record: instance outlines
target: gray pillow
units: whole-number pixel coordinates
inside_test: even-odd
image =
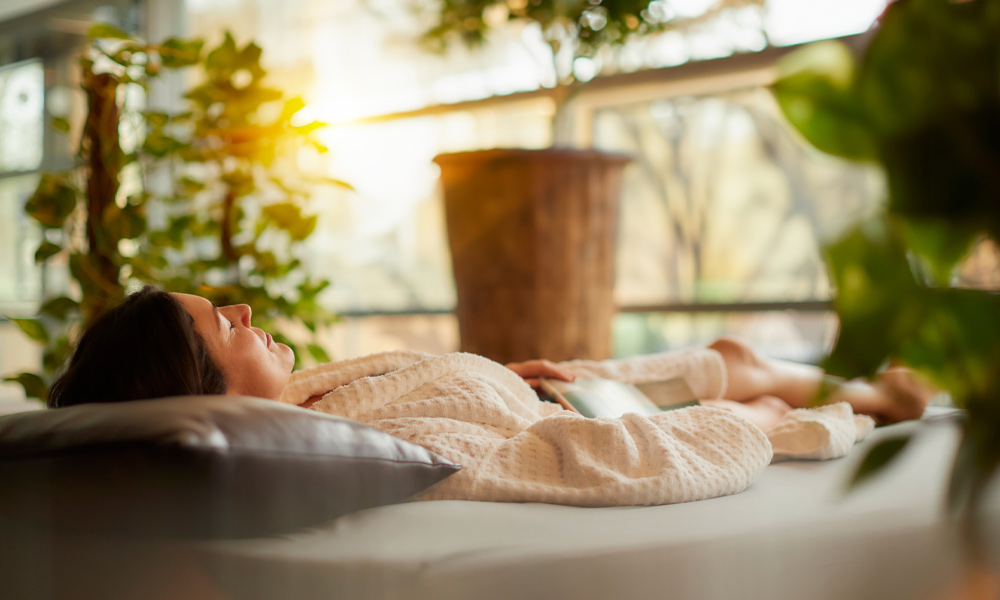
[[[196,396],[121,403],[100,403],[0,416],[0,519],[25,527],[57,530],[195,538],[229,538],[267,535],[317,524],[358,510],[399,502],[456,472],[461,467],[425,449],[353,421],[256,398],[224,396]]]

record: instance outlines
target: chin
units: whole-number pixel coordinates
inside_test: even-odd
[[[289,346],[282,344],[281,345],[287,353],[288,359],[288,368],[290,372],[294,368],[295,358],[294,352]]]

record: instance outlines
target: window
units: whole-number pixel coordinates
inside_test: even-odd
[[[785,125],[765,87],[778,54],[765,52],[751,61],[734,55],[735,75],[723,81],[705,76],[696,67],[644,76],[640,70],[763,50],[769,39],[783,44],[865,30],[881,9],[881,0],[855,0],[848,16],[836,2],[816,5],[830,18],[809,20],[823,26],[795,37],[796,4],[786,2],[764,11],[744,10],[689,34],[673,33],[600,55],[591,63],[575,65],[582,79],[616,72],[621,84],[586,87],[574,101],[572,137],[585,145],[634,155],[623,189],[616,298],[623,311],[616,321],[616,354],[630,354],[702,342],[721,333],[739,331],[786,357],[815,358],[831,340],[835,322],[824,310],[830,293],[817,244],[881,194],[879,176],[819,154],[803,145]],[[339,356],[366,349],[364,315],[413,314],[414,334],[399,333],[398,348],[422,339],[436,350],[457,340],[450,315],[454,297],[434,156],[439,153],[497,147],[543,148],[553,143],[552,119],[558,106],[549,91],[554,71],[538,31],[516,25],[495,35],[480,53],[455,48],[442,58],[419,49],[418,38],[425,25],[404,1],[312,4],[271,0],[187,3],[190,32],[213,39],[228,27],[242,40],[257,39],[280,87],[307,100],[306,115],[334,124],[322,134],[331,151],[326,157],[303,156],[300,164],[353,183],[357,194],[318,190],[313,208],[322,214],[312,245],[313,268],[334,282],[326,301],[351,315],[352,334],[336,334]],[[405,317],[391,317],[397,333],[407,329]],[[733,312],[708,311],[718,302],[734,308]],[[441,334],[430,341],[431,322],[439,323]]]
[[[42,156],[42,143],[44,130],[43,115],[44,74],[41,60],[32,60],[0,68],[0,173],[32,171],[41,166]]]
[[[881,10],[882,0],[853,0],[848,11],[842,2],[816,1],[810,22],[822,27],[803,32],[796,2],[770,2],[766,10],[743,9],[693,31],[652,38],[570,65],[581,80],[594,80],[574,101],[568,136],[554,137],[552,121],[557,109],[553,64],[537,28],[516,24],[494,35],[480,52],[456,47],[442,57],[421,50],[417,42],[427,23],[406,1],[310,3],[282,0],[195,1],[146,6],[153,39],[173,34],[164,24],[184,22],[183,33],[218,40],[225,29],[261,45],[275,85],[307,100],[303,115],[332,123],[322,135],[332,151],[328,155],[301,154],[298,167],[350,181],[357,193],[317,188],[312,208],[320,214],[320,225],[308,248],[313,270],[334,282],[324,301],[352,318],[354,334],[334,334],[341,357],[369,347],[366,317],[404,329],[397,314],[413,315],[413,335],[399,334],[400,345],[423,339],[436,351],[454,343],[453,290],[434,156],[439,153],[505,146],[541,148],[564,139],[633,155],[622,196],[620,246],[616,297],[623,310],[616,325],[618,353],[633,353],[702,340],[701,336],[746,321],[743,308],[727,317],[706,304],[760,308],[757,303],[804,302],[820,309],[829,292],[815,244],[856,210],[863,210],[881,192],[877,177],[806,149],[784,126],[760,77],[777,58],[766,46],[862,31]],[[694,66],[709,58],[735,62],[758,53],[761,58],[741,71],[751,75],[707,84]],[[13,217],[12,198],[31,189],[30,179],[0,178],[4,214]],[[39,291],[24,284],[14,265],[3,265],[4,290],[29,295]],[[791,328],[776,324],[785,311],[762,318],[769,336]],[[16,159],[36,165],[0,168],[33,171],[42,156],[21,152]],[[43,127],[41,111],[36,119],[16,122],[19,128]],[[139,14],[123,5],[117,15],[137,23]],[[670,65],[685,65],[676,71],[650,71]],[[609,92],[609,73],[617,77]]]
[[[37,180],[35,172],[41,165],[44,127],[43,116],[44,76],[41,60],[33,60],[13,64],[0,68],[0,246],[0,311],[30,310],[29,305],[40,297],[40,278],[32,256],[41,236],[39,228],[24,215],[22,208]]]

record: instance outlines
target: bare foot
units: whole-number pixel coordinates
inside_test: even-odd
[[[726,366],[728,382],[726,397],[736,401],[745,401],[766,394],[774,394],[773,384],[775,377],[772,367],[767,359],[758,354],[750,345],[736,338],[724,337],[712,343],[709,348],[717,351],[721,355]]]
[[[882,393],[886,398],[883,409],[875,416],[880,418],[883,423],[890,423],[913,419],[917,419],[921,417],[929,402],[939,391],[916,372],[911,369],[903,367],[891,367],[878,374],[873,387]]]

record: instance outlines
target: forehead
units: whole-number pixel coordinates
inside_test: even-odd
[[[180,293],[172,293],[172,296],[180,302],[196,321],[204,319],[215,319],[214,314],[214,306],[209,300],[195,295]]]

